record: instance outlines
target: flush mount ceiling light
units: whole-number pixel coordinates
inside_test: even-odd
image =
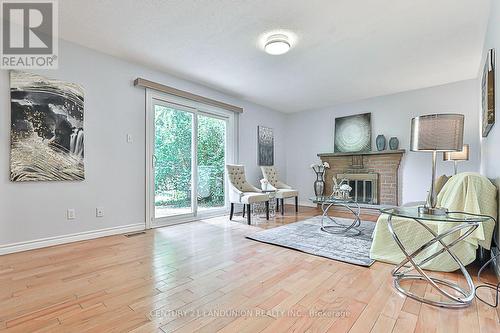
[[[265,52],[272,55],[280,55],[285,53],[289,51],[291,47],[291,44],[288,36],[284,34],[274,34],[266,38],[264,48]]]

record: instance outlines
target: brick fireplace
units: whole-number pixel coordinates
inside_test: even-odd
[[[400,191],[400,178],[399,169],[402,158],[406,151],[402,149],[400,150],[390,150],[378,152],[354,153],[323,153],[318,155],[322,161],[330,163],[330,168],[325,171],[325,195],[330,195],[333,187],[333,177],[338,179],[347,178],[353,190],[351,196],[358,199],[358,202],[376,205],[399,205]]]

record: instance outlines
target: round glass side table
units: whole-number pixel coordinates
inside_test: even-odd
[[[363,232],[357,228],[361,225],[360,212],[360,208],[359,204],[351,199],[342,199],[329,196],[317,196],[309,198],[313,203],[321,205],[321,208],[323,212],[321,219],[321,230],[328,233],[335,234],[342,234],[346,236],[358,236]],[[329,210],[335,206],[340,206],[351,212],[353,217],[351,223],[352,224],[343,224],[338,221],[332,216],[328,214]],[[324,223],[328,220],[330,223]]]
[[[405,259],[392,270],[392,274],[395,288],[404,295],[421,302],[436,306],[452,308],[468,307],[472,302],[475,296],[475,288],[471,277],[462,263],[457,256],[453,253],[452,248],[460,242],[465,239],[477,229],[480,224],[491,219],[490,217],[460,212],[449,212],[444,215],[431,215],[419,213],[418,208],[402,207],[397,208],[381,209],[381,213],[388,215],[388,228],[393,238],[405,256]],[[458,265],[462,274],[466,281],[467,285],[466,289],[453,282],[431,276],[421,268],[421,266],[446,251]],[[408,223],[415,223],[432,235],[432,239],[412,252],[405,248],[394,229],[392,218],[397,217],[408,219]],[[430,284],[440,293],[444,296],[444,300],[438,301],[432,300],[415,294],[401,285],[401,281],[408,281],[417,280],[425,281]],[[452,223],[449,229],[439,234],[432,230],[424,221],[434,221],[438,223]],[[438,242],[441,244],[442,248],[422,259],[417,259],[418,254]],[[460,233],[458,237],[447,244],[444,239],[448,236],[456,233]],[[455,294],[450,293],[451,289],[455,291]],[[448,288],[448,291],[442,287]]]

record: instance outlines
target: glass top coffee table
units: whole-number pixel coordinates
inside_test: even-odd
[[[342,234],[348,236],[357,236],[361,234],[361,230],[357,229],[361,224],[360,215],[360,207],[358,203],[349,198],[347,199],[341,199],[329,196],[316,196],[309,198],[313,203],[321,205],[321,208],[323,212],[321,219],[321,230],[333,234]],[[351,224],[345,224],[341,223],[327,213],[333,206],[339,206],[343,207],[352,213],[353,219]]]
[[[404,295],[424,303],[436,306],[453,308],[468,307],[472,302],[475,295],[475,289],[471,277],[458,257],[453,253],[452,248],[461,241],[465,239],[476,230],[481,223],[488,221],[491,217],[460,212],[449,212],[445,215],[431,215],[418,213],[418,208],[400,207],[380,210],[382,214],[387,214],[388,218],[387,222],[389,231],[406,258],[392,270],[392,274],[395,288]],[[432,277],[420,267],[444,252],[448,253],[458,265],[467,283],[467,289],[463,288],[454,282]],[[392,217],[406,218],[407,223],[415,223],[432,235],[432,239],[412,252],[405,248],[394,229]],[[401,285],[401,281],[410,281],[417,280],[425,281],[430,284],[440,293],[444,296],[440,301],[428,299],[415,294]],[[424,221],[432,221],[440,223],[448,223],[452,224],[449,229],[439,234],[432,230]],[[441,249],[422,259],[417,259],[417,255],[437,242],[441,243]],[[458,237],[449,237],[450,242],[446,243],[445,238],[453,234]]]

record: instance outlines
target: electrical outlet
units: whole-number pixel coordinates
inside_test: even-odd
[[[67,210],[67,219],[70,220],[76,219],[76,213],[75,209],[69,208]]]
[[[96,217],[104,217],[104,208],[102,207],[97,207],[96,210]]]
[[[126,137],[126,139],[127,143],[131,143],[133,142],[133,138],[131,134],[127,134]]]

